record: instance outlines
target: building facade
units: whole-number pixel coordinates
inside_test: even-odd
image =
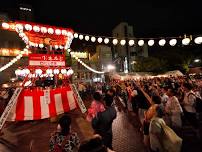
[[[115,46],[113,46],[113,51],[112,49],[113,55],[113,59],[115,63],[116,61],[117,70],[118,68],[117,72],[132,72],[134,71],[133,64],[137,56],[149,57],[148,56],[148,48],[146,44],[144,46],[140,47],[136,44],[133,46],[129,46],[128,44],[128,40],[129,42],[130,38],[134,39],[134,35],[133,26],[128,25],[128,23],[124,22],[122,22],[115,27],[112,32],[112,36],[118,38],[119,40],[124,39],[126,40],[126,45],[123,45],[123,46],[119,44]]]

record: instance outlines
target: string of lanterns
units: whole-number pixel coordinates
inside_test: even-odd
[[[4,71],[5,70],[11,66],[15,63],[22,58],[23,54],[27,54],[28,53],[28,49],[26,47],[24,50],[19,53],[19,55],[18,55],[9,62],[0,68],[0,72]]]
[[[39,44],[31,42],[28,37],[23,31],[24,28],[28,31],[31,31],[33,29],[34,32],[40,32],[45,33],[54,34],[54,32],[53,28],[48,28],[48,29],[45,27],[38,28],[40,27],[36,25],[32,27],[33,26],[29,24],[25,24],[24,26],[20,24],[10,24],[4,22],[3,21],[2,26],[5,29],[9,29],[9,28],[16,31],[22,39],[26,45],[26,48],[22,51],[13,59],[5,65],[0,68],[0,72],[4,71],[5,70],[15,63],[20,59],[22,58],[23,54],[28,54],[28,48],[33,46],[34,47],[38,47],[43,48],[44,46],[44,44]],[[66,49],[70,48],[70,46],[74,37],[73,36],[72,32],[65,30],[56,29],[55,32],[56,35],[60,35],[61,34],[68,37],[68,39],[64,47],[63,46],[59,46],[60,49]],[[55,47],[56,49],[56,46]]]
[[[178,37],[168,37],[160,39],[158,38],[122,38],[124,39],[114,37],[96,36],[90,35],[88,34],[74,33],[74,38],[81,40],[89,41],[94,42],[102,43],[106,44],[111,43],[114,45],[118,45],[119,44],[122,46],[127,45],[131,46],[131,47],[136,45],[137,44],[139,46],[143,46],[144,44],[148,44],[148,46],[152,46],[156,43],[158,43],[159,46],[165,46],[167,42],[170,46],[174,46],[178,43],[180,43],[185,46],[190,44],[193,39],[192,40],[192,35],[189,37],[188,38],[185,34],[184,38]],[[202,36],[195,36],[194,41],[195,44],[202,44]],[[166,42],[166,40],[167,39],[170,41]]]
[[[71,51],[70,47],[68,50],[67,48],[67,50],[73,58],[77,60],[77,62],[78,62],[86,68],[91,71],[98,74],[104,74],[104,71],[98,71],[92,68],[86,64],[80,59],[72,52]]]
[[[9,29],[16,30],[16,31],[25,43],[25,44],[30,46],[31,47],[37,47],[42,48],[46,45],[42,43],[44,42],[37,43],[35,42],[31,42],[28,38],[28,37],[24,31],[24,30],[28,32],[32,32],[44,34],[47,34],[59,36],[64,36],[68,38],[67,42],[68,41],[73,39],[73,31],[71,29],[57,28],[47,26],[37,25],[25,24],[23,23],[11,24],[4,22],[3,21],[2,26],[5,29]],[[52,46],[56,49],[68,49],[67,46],[62,45],[58,44],[56,44]]]
[[[15,72],[16,76],[25,77],[27,76],[31,78],[38,77],[54,77],[52,76],[61,74],[68,77],[74,73],[74,72],[71,68],[67,69],[64,67],[57,67],[59,68],[55,68],[41,69],[42,68],[31,69],[27,68],[23,69],[19,69],[15,70]]]

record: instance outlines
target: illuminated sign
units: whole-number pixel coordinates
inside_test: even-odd
[[[65,66],[65,56],[63,55],[53,55],[37,54],[30,54],[29,57],[29,65],[34,66]]]
[[[21,50],[17,49],[0,49],[0,56],[15,56],[20,55],[18,54],[22,51]],[[27,56],[28,56],[29,52],[26,52],[22,55]]]
[[[88,58],[88,53],[84,52],[72,52],[72,55],[74,55],[79,58]]]

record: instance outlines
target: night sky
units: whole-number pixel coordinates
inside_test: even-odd
[[[152,2],[151,0],[122,0],[118,2],[118,0],[51,0],[24,0],[25,3],[31,4],[34,9],[35,21],[41,23],[65,27],[69,27],[73,28],[77,32],[93,34],[98,35],[105,35],[110,36],[112,30],[116,25],[122,21],[128,22],[130,24],[134,26],[134,33],[136,37],[146,37],[169,36],[176,36],[186,34],[202,34],[202,20],[201,6],[198,2],[190,1],[187,3],[181,0],[164,0],[167,2],[152,0],[156,2]],[[7,8],[13,8],[17,7],[17,0],[7,0],[1,2],[0,10]],[[18,0],[18,2],[22,2],[23,0]]]

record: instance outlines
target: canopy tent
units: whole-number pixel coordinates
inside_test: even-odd
[[[153,73],[149,72],[137,72],[125,74],[126,73],[115,73],[112,75],[111,76],[112,79],[121,80],[127,80],[132,79],[145,78],[160,77],[164,77],[175,76],[173,77],[178,76],[183,76],[183,75],[179,70],[175,70],[173,71],[169,71],[163,74],[159,75],[154,75]]]
[[[167,76],[183,76],[183,73],[178,70],[173,70],[175,71],[169,71],[162,75]]]

